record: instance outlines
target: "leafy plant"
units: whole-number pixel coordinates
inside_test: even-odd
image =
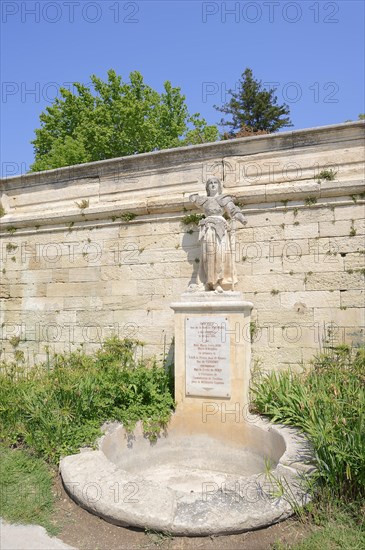
[[[307,283],[309,279],[309,278],[313,273],[314,272],[310,271],[306,273],[305,272],[304,283]]]
[[[325,170],[321,170],[318,174],[314,176],[314,179],[316,179],[320,182],[322,179],[329,181],[333,181],[338,173],[339,172],[333,169],[323,169]]]
[[[306,206],[310,206],[315,204],[317,203],[317,199],[314,197],[307,197],[305,200],[305,204]]]
[[[15,336],[15,335],[9,338],[9,340],[10,345],[14,346],[12,347],[17,347],[19,344],[21,340],[22,339],[18,336]]]
[[[17,250],[18,246],[18,245],[11,243],[7,243],[6,248],[7,252],[11,252]]]
[[[250,324],[250,340],[252,344],[255,340],[255,338],[259,331],[259,326],[257,321],[251,321]]]
[[[25,363],[0,363],[0,439],[8,445],[26,445],[51,462],[56,464],[61,455],[76,453],[83,446],[92,446],[100,433],[100,427],[106,421],[120,421],[130,430],[139,419],[143,421],[146,433],[153,439],[168,421],[174,402],[169,389],[169,377],[163,368],[159,367],[152,361],[137,361],[136,354],[141,342],[128,339],[123,340],[113,337],[106,340],[100,349],[93,355],[87,355],[80,350],[67,354],[49,354],[48,361],[30,368]]]
[[[327,352],[316,356],[312,362],[312,366],[301,373],[286,372],[257,375],[252,385],[252,392],[255,410],[270,417],[274,421],[299,427],[306,433],[313,446],[317,470],[316,479],[322,486],[326,486],[333,496],[339,498],[365,498],[365,348],[353,349],[344,345],[333,348],[327,348]]]
[[[80,202],[76,202],[76,204],[80,210],[83,210],[89,207],[89,200],[85,199],[81,199],[83,200],[79,203]]]
[[[192,213],[187,215],[182,218],[181,223],[185,225],[198,225],[201,220],[205,218],[205,215],[203,214]]]
[[[131,221],[137,217],[138,216],[134,213],[130,212],[126,212],[122,214],[121,215],[121,219],[126,222],[127,222]]]
[[[354,220],[351,220],[351,226],[349,236],[352,237],[356,236],[357,232],[354,226]]]
[[[6,212],[1,202],[0,203],[0,218],[4,216],[6,213]]]

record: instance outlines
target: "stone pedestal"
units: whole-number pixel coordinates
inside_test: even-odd
[[[225,436],[242,422],[248,407],[249,393],[251,347],[250,334],[250,319],[252,303],[244,301],[241,292],[230,291],[222,293],[206,292],[184,293],[179,302],[172,303],[171,307],[175,313],[175,398],[177,405],[176,414],[184,424],[184,429],[192,433],[203,432],[221,438],[222,427],[225,427]]]

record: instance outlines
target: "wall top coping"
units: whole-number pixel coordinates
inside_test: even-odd
[[[202,161],[219,157],[242,156],[268,152],[316,146],[324,144],[363,139],[365,122],[361,121],[352,122],[297,130],[217,142],[145,153],[82,164],[50,170],[19,175],[0,179],[0,185],[7,189],[23,188],[23,192],[34,185],[67,182],[71,180],[100,177],[117,172],[125,172],[158,169],[182,165],[195,161]]]

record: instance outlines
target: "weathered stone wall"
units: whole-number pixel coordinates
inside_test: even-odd
[[[253,357],[269,368],[295,366],[309,359],[328,339],[330,344],[363,341],[364,267],[364,123],[357,122],[145,154],[12,178],[1,181],[1,201],[5,214],[1,219],[1,329],[3,356],[10,358],[17,349],[31,360],[46,358],[46,348],[59,352],[75,349],[81,344],[90,350],[112,333],[140,339],[146,343],[145,352],[162,358],[172,351],[173,312],[169,307],[194,279],[198,268],[198,227],[182,225],[182,220],[193,207],[188,200],[189,193],[204,192],[204,182],[211,174],[220,175],[224,184],[224,192],[232,194],[240,202],[248,220],[247,226],[236,231],[236,262],[239,281],[237,289],[243,291],[245,299],[253,302]],[[324,169],[336,171],[335,180],[315,179],[316,175]],[[248,338],[247,334],[237,334],[237,338]]]

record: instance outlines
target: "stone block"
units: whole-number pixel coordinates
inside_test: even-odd
[[[336,220],[333,222],[319,222],[319,231],[320,237],[340,237],[344,236],[349,235],[351,228],[352,224],[350,220],[342,220],[338,221]]]
[[[137,294],[137,280],[132,280],[128,281],[107,281],[103,284],[99,283],[99,288],[100,286],[101,291],[100,295],[119,296],[133,296]]]
[[[64,306],[64,301],[63,297],[59,297],[53,298],[35,296],[37,297],[27,297],[23,298],[22,303],[24,310],[35,311],[42,311],[46,312],[51,311],[59,311],[63,310]]]
[[[297,209],[294,213],[294,207],[291,211],[291,219],[286,223],[289,225],[295,222],[299,222],[299,227],[308,224],[326,222],[331,222],[335,219],[335,215],[333,210],[327,205],[322,205],[322,203],[320,207],[313,207],[309,208],[302,203],[296,207]]]
[[[236,260],[235,265],[236,272],[237,276],[239,279],[245,277],[246,275],[250,275],[254,273],[253,268],[253,266],[257,264],[249,261],[249,258],[245,260],[243,260],[243,258],[239,261]]]
[[[284,229],[279,224],[274,226],[267,226],[254,228],[254,238],[251,240],[255,242],[261,241],[280,240],[284,240]]]
[[[21,308],[23,303],[23,299],[19,297],[17,298],[13,298],[9,300],[10,293],[9,292],[9,297],[5,290],[2,290],[4,291],[4,296],[0,298],[0,311],[2,315],[8,314],[6,313],[8,312],[17,311],[21,311]],[[0,285],[0,289],[4,289],[5,289],[5,285]]]
[[[304,255],[297,258],[293,258],[289,261],[284,258],[282,263],[284,272],[294,271],[294,273],[301,273],[306,274],[310,273],[333,272],[344,271],[344,263],[343,258],[339,255],[328,255],[324,254],[318,255],[313,253],[309,255]]]
[[[279,311],[271,309],[258,309],[258,322],[261,327],[267,324],[280,327],[286,325],[294,323],[295,324],[312,323],[314,320],[314,308],[300,307],[302,303],[298,302],[298,305],[296,304],[289,310],[280,309]]]
[[[299,303],[303,304],[306,308],[329,307],[340,307],[340,291],[328,292],[330,291],[303,291],[301,292],[281,292],[279,295],[279,299],[281,307],[287,309],[295,308],[295,305]]]
[[[163,295],[172,295],[173,289],[173,285],[176,280],[161,280],[157,279],[157,280],[150,279],[145,281],[141,280],[136,282],[137,294],[140,295],[156,295],[154,294]]]
[[[46,293],[47,297],[54,297],[58,296],[65,297],[78,297],[91,296],[95,295],[97,296],[104,295],[108,294],[109,288],[106,286],[110,283],[88,282],[73,282],[69,283],[54,283],[47,286]]]
[[[281,327],[276,326],[270,327],[270,337],[266,345],[274,350],[278,348],[288,348],[303,349],[310,348],[311,350],[319,347],[318,328],[312,323],[307,323],[291,322],[289,323],[284,323]]]
[[[69,270],[67,269],[52,269],[51,273],[52,275],[52,282],[56,282],[61,283],[69,282]]]
[[[318,223],[303,224],[302,226],[299,222],[299,225],[286,225],[284,228],[284,236],[285,240],[296,240],[306,238],[316,238],[319,234]]]
[[[346,327],[360,327],[365,325],[365,311],[361,308],[350,307],[346,309],[332,308],[316,308],[314,311],[314,322],[321,324],[328,324],[333,323],[340,327],[348,326]]]
[[[292,348],[282,347],[270,348],[272,347],[265,348],[261,348],[254,353],[254,358],[264,367],[271,370],[277,371],[281,369],[287,369],[288,367],[293,368],[291,367],[297,368],[301,366],[302,362],[302,354],[299,346]]]
[[[361,253],[348,253],[344,258],[344,267],[346,271],[351,269],[358,270],[363,270],[365,267],[365,254]]]
[[[273,295],[269,292],[260,292],[256,293],[246,292],[245,295],[245,299],[252,302],[254,306],[252,313],[252,316],[254,316],[255,311],[259,311],[262,309],[267,309],[273,308],[277,310],[280,306],[280,293]]]
[[[128,296],[124,295],[119,297],[111,296],[106,296],[102,298],[102,305],[103,309],[110,310],[116,310],[120,309],[133,311],[135,309],[146,309],[150,308],[151,295],[144,295]]]
[[[362,200],[356,203],[352,202],[349,204],[336,207],[334,211],[334,215],[336,220],[350,220],[354,219],[357,220],[361,220],[364,216],[364,212],[365,204]]]
[[[96,295],[97,296],[92,295],[86,296],[66,296],[62,297],[62,294],[61,297],[63,299],[64,305],[64,309],[72,310],[87,309],[91,309],[98,310],[102,307],[103,303],[103,297]]]
[[[328,272],[326,273],[313,273],[308,279],[305,284],[305,290],[312,291],[320,290],[329,291],[333,290],[333,291],[353,289],[364,289],[364,280],[360,273],[356,272],[352,274],[345,272]]]
[[[302,274],[294,274],[292,277],[285,274],[279,274],[273,273],[273,274],[257,276],[258,275],[247,275],[243,280],[238,282],[238,288],[244,292],[261,292],[274,291],[304,290],[304,282]]]
[[[348,289],[350,290],[344,290],[340,291],[340,307],[355,307],[363,308],[365,301],[365,289],[360,289],[354,290]]]
[[[130,311],[118,310],[112,311],[112,318],[113,322],[122,325],[130,324],[131,330],[133,330],[133,324],[139,327],[149,327],[153,324],[152,317],[152,313],[147,310],[134,310],[132,315]]]
[[[318,240],[309,239],[309,245],[310,249],[314,251],[319,249],[319,247],[326,252],[329,250],[333,252],[341,253],[358,252],[364,249],[364,237],[356,235],[352,237],[348,236],[342,236],[330,238],[323,238]]]
[[[77,282],[96,282],[101,280],[101,267],[88,267],[86,268],[82,268],[78,269],[74,268],[69,269],[69,277],[68,279],[70,283]]]

